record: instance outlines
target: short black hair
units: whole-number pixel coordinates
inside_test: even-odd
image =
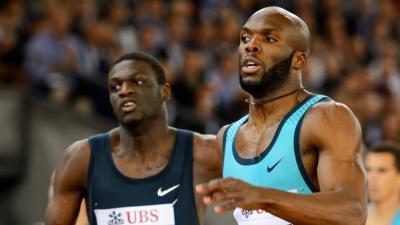
[[[158,60],[154,57],[146,53],[140,52],[132,52],[123,55],[118,59],[114,62],[112,66],[114,66],[119,63],[126,60],[133,60],[142,61],[147,63],[151,66],[154,71],[156,75],[156,78],[159,84],[165,84],[166,82],[166,78],[164,70],[162,65],[159,60]]]
[[[392,141],[382,141],[372,146],[371,148],[367,149],[367,153],[387,153],[392,154],[395,160],[395,166],[398,172],[400,172],[400,144]]]

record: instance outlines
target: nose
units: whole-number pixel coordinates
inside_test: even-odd
[[[379,175],[374,171],[368,171],[367,174],[368,181],[372,183],[373,182],[377,179],[377,175]]]
[[[135,92],[133,86],[130,82],[123,82],[119,93],[120,97],[123,97],[131,95]]]
[[[247,44],[245,48],[246,52],[251,52],[256,53],[260,51],[261,49],[257,42],[256,38],[255,37],[251,39]]]

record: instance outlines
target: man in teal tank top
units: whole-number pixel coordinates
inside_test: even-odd
[[[368,194],[370,206],[366,225],[400,225],[400,148],[400,144],[386,141],[378,144],[367,150],[365,158],[365,163],[368,176]]]
[[[53,190],[50,196],[46,214],[46,225],[70,225],[75,223],[82,199],[86,202],[86,211],[91,225],[121,225],[125,224],[158,225],[197,225],[202,224],[205,207],[200,195],[195,194],[194,185],[222,176],[218,172],[221,163],[215,149],[215,136],[205,135],[178,129],[168,126],[167,119],[166,102],[171,98],[171,91],[160,62],[147,54],[135,52],[123,56],[116,61],[108,75],[108,84],[110,101],[119,124],[117,128],[110,131],[77,141],[67,148],[65,155],[54,175]]]
[[[240,33],[239,56],[239,79],[242,89],[248,93],[249,112],[243,118],[221,129],[217,135],[217,147],[223,159],[223,179],[218,179],[196,186],[198,192],[204,194],[203,201],[207,204],[216,204],[215,211],[219,213],[234,209],[234,216],[239,225],[282,225],[295,224],[324,225],[336,224],[357,225],[365,224],[367,212],[366,178],[360,153],[362,143],[361,130],[359,123],[349,108],[324,96],[312,94],[303,88],[301,71],[306,66],[310,45],[310,34],[306,24],[297,16],[279,7],[266,7],[254,13],[243,26]]]

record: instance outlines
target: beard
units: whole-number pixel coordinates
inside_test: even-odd
[[[286,58],[282,60],[276,64],[267,71],[264,71],[264,73],[259,81],[245,81],[240,73],[239,78],[241,88],[250,94],[254,97],[259,97],[263,96],[267,92],[269,92],[277,89],[288,79],[291,66],[291,63],[294,52]]]

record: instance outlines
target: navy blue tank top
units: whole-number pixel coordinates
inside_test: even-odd
[[[155,175],[139,179],[130,178],[122,174],[116,167],[113,161],[110,140],[108,134],[100,134],[89,138],[91,151],[88,180],[89,221],[91,225],[98,225],[95,212],[105,209],[110,210],[107,216],[107,221],[101,223],[117,225],[133,224],[133,218],[138,219],[135,211],[125,212],[119,210],[128,207],[144,206],[164,204],[173,204],[173,208],[175,219],[175,224],[180,225],[199,225],[194,195],[193,180],[193,133],[183,130],[177,130],[173,149],[168,164],[162,171]],[[147,221],[156,218],[151,212],[145,212]]]

